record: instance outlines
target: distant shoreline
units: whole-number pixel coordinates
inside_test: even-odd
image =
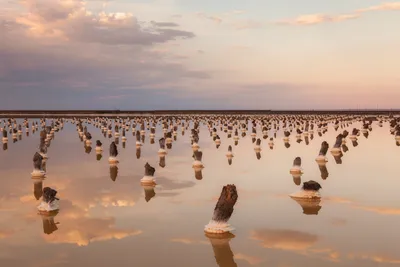
[[[321,115],[325,114],[348,115],[354,114],[355,115],[377,115],[400,114],[400,109],[338,109],[336,110],[0,110],[0,116],[7,117],[15,116],[13,117],[51,116],[55,117],[68,116],[118,116],[141,115],[176,115],[199,114],[208,115],[213,114],[254,115],[268,115],[266,114],[275,115],[302,115],[317,114]]]

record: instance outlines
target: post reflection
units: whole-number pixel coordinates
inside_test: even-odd
[[[234,260],[234,254],[231,249],[230,244],[230,240],[236,237],[233,234],[228,232],[229,233],[219,234],[214,234],[206,233],[205,235],[209,240],[214,252],[214,256],[217,264],[220,267],[237,267],[237,265],[235,261]]]
[[[57,224],[58,226],[59,222],[54,221],[56,216],[58,215],[59,211],[55,211],[47,214],[40,214],[41,218],[42,218],[43,228],[43,233],[49,235],[53,233],[58,230]]]

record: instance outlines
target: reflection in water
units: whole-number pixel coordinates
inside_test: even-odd
[[[321,175],[321,177],[324,181],[325,180],[328,178],[329,174],[327,169],[326,164],[322,163],[320,163],[318,164]]]
[[[234,166],[229,166],[229,170],[219,167],[227,163],[224,158],[225,154],[215,149],[215,144],[211,142],[211,137],[207,137],[209,132],[203,119],[199,118],[201,138],[201,144],[207,156],[206,167],[216,171],[215,176],[201,181],[194,181],[189,169],[191,160],[189,155],[192,148],[188,146],[189,136],[179,138],[169,156],[169,166],[166,168],[166,157],[159,156],[159,170],[166,176],[161,179],[163,188],[168,192],[155,192],[155,186],[144,186],[140,188],[136,182],[142,177],[133,175],[138,168],[142,164],[142,160],[129,160],[133,153],[128,146],[120,156],[124,158],[118,166],[110,166],[110,177],[115,183],[110,184],[107,178],[98,180],[107,170],[103,170],[104,164],[95,160],[101,160],[102,154],[96,154],[96,159],[81,152],[82,147],[72,124],[64,128],[67,130],[61,134],[57,141],[53,143],[54,162],[50,162],[51,179],[56,178],[54,185],[66,196],[73,201],[67,201],[63,203],[61,213],[58,217],[42,216],[44,236],[39,226],[30,228],[31,215],[35,220],[40,219],[30,212],[23,212],[27,208],[33,208],[36,201],[43,197],[43,188],[48,180],[33,180],[33,197],[32,186],[23,174],[19,175],[19,170],[23,170],[31,156],[23,158],[27,148],[37,148],[36,137],[31,133],[29,138],[25,138],[14,146],[10,140],[10,151],[4,153],[1,163],[2,176],[6,177],[11,174],[12,178],[0,188],[0,198],[5,195],[5,200],[0,209],[0,213],[13,218],[21,215],[10,228],[14,231],[22,231],[19,235],[11,238],[3,238],[3,225],[0,229],[0,241],[7,252],[8,240],[19,245],[12,248],[11,252],[21,252],[21,259],[30,261],[23,252],[26,243],[32,247],[28,252],[40,258],[40,251],[47,251],[54,253],[61,251],[66,254],[65,260],[78,266],[84,265],[81,258],[72,253],[72,246],[55,244],[75,244],[81,246],[87,246],[84,250],[88,252],[88,260],[95,260],[91,255],[96,246],[88,245],[93,242],[103,241],[104,250],[115,245],[127,245],[133,247],[139,244],[132,237],[121,242],[124,237],[132,235],[129,231],[114,229],[114,225],[127,225],[133,222],[125,215],[133,209],[142,216],[136,223],[155,228],[149,224],[159,212],[167,209],[171,216],[166,219],[172,223],[166,227],[171,231],[165,231],[165,226],[158,229],[164,233],[174,235],[177,231],[183,236],[190,235],[190,228],[182,227],[181,212],[198,205],[199,211],[189,214],[199,221],[204,219],[204,212],[213,196],[210,187],[226,182],[226,172],[229,171],[229,182],[240,183],[249,207],[243,212],[238,213],[240,231],[244,233],[261,225],[265,219],[258,216],[258,206],[255,195],[273,193],[280,194],[282,188],[288,184],[293,187],[300,188],[291,184],[289,180],[276,178],[260,181],[257,190],[252,194],[252,185],[243,181],[241,177],[243,172],[250,176],[265,170],[273,176],[280,171],[284,172],[289,158],[299,155],[303,158],[311,177],[318,179],[319,175],[324,181],[329,176],[343,177],[347,172],[373,173],[377,166],[381,165],[386,161],[378,157],[376,161],[364,156],[374,144],[381,145],[382,150],[387,148],[388,157],[394,158],[396,149],[393,145],[393,136],[389,136],[389,142],[379,143],[387,133],[385,128],[376,130],[369,140],[362,139],[361,145],[357,149],[353,148],[354,153],[346,153],[352,165],[330,165],[329,174],[326,164],[319,164],[317,169],[309,163],[318,148],[318,144],[321,140],[315,131],[315,142],[310,141],[312,137],[311,132],[302,136],[304,142],[297,144],[295,139],[290,140],[293,146],[286,150],[278,141],[275,150],[267,152],[260,161],[254,158],[252,140],[250,135],[241,141],[237,151],[238,155]],[[235,260],[244,260],[243,266],[258,266],[252,260],[248,253],[254,253],[259,257],[271,260],[271,266],[293,265],[306,266],[351,266],[346,255],[353,253],[367,253],[380,254],[379,247],[372,245],[364,246],[358,232],[354,236],[355,243],[353,248],[347,246],[346,239],[339,234],[353,231],[353,224],[342,224],[340,229],[330,223],[321,223],[317,225],[310,225],[310,219],[329,220],[334,210],[334,217],[342,218],[350,217],[354,224],[359,223],[358,218],[353,215],[355,208],[362,218],[367,218],[366,223],[378,223],[383,230],[392,223],[395,216],[383,216],[383,214],[394,214],[398,213],[395,208],[389,209],[384,207],[380,208],[363,206],[363,200],[362,190],[370,190],[374,185],[370,183],[363,184],[363,189],[357,187],[363,174],[345,182],[349,185],[341,189],[340,193],[352,199],[353,192],[356,200],[351,204],[344,204],[342,209],[325,208],[321,218],[303,215],[318,215],[322,207],[321,201],[312,201],[293,198],[298,204],[286,200],[276,204],[282,205],[282,210],[290,210],[290,204],[295,212],[286,214],[282,217],[272,204],[264,207],[266,214],[276,213],[274,219],[267,222],[270,227],[283,227],[285,222],[295,221],[297,231],[284,230],[274,231],[259,231],[255,239],[262,241],[262,246],[268,248],[268,256],[263,254],[267,252],[260,248],[255,248],[256,243],[246,241],[248,235],[236,236],[234,244],[240,239],[249,246],[240,248],[240,253],[233,247],[235,253],[234,257],[229,245],[229,237],[224,239],[221,235],[215,236],[206,235],[209,240],[204,240],[212,245],[217,264],[213,265],[231,267],[236,266]],[[104,139],[100,130],[117,121],[99,118],[99,125],[92,124],[86,119],[80,119],[96,137],[108,144],[115,139]],[[143,156],[150,162],[157,164],[156,146],[142,146]],[[330,182],[322,181],[324,188],[329,196],[333,196],[339,192],[336,186],[339,180],[329,178]],[[173,263],[168,262],[174,260],[170,254],[162,258],[165,266],[180,266],[179,262],[191,260],[187,254]],[[305,233],[300,231],[315,227],[319,233],[332,233],[324,237],[323,244],[319,244],[316,236]],[[226,139],[229,134],[223,134],[218,130],[222,140],[221,150],[224,150],[236,140],[233,134],[230,140]],[[381,192],[375,192],[379,198],[388,202],[396,199],[396,193],[394,189],[391,195]],[[274,127],[267,119],[266,123],[271,138],[273,134],[279,141],[283,131],[273,132]],[[377,263],[372,261],[368,264],[369,258],[355,258],[350,260],[358,266],[357,262],[364,263],[369,266]],[[328,133],[322,135],[324,140],[333,140],[335,133],[330,123]],[[215,261],[210,254],[209,259],[200,259],[193,265],[208,266],[206,262]],[[388,240],[394,244],[398,237],[388,230],[382,235],[389,236]],[[118,123],[131,131],[134,127],[122,117]],[[293,181],[298,187],[302,182],[302,176],[292,175]],[[352,160],[357,151],[365,158],[362,162]],[[194,169],[196,179],[202,180],[202,169]],[[151,229],[150,241],[156,239],[158,235],[157,229]],[[232,133],[238,128],[240,134],[242,127],[232,120]],[[160,121],[153,121],[158,133],[162,136]],[[200,245],[195,248],[211,253],[210,247]],[[138,256],[137,261],[138,266],[146,266],[146,261]],[[365,238],[374,238],[373,233],[363,231]],[[259,220],[246,220],[246,216],[255,215]],[[119,167],[127,172],[126,176],[122,177],[123,172],[118,175]],[[196,244],[203,242],[190,239],[185,242]],[[159,247],[153,247],[153,255],[159,254]],[[315,118],[315,125],[320,120],[325,121],[324,116]],[[175,122],[167,120],[167,127],[171,128]],[[21,264],[11,262],[10,266],[30,266]],[[303,132],[302,125],[304,121],[300,118],[298,126]],[[344,154],[347,150],[345,144],[341,144],[341,149]],[[161,265],[159,261],[147,264],[153,266]],[[389,164],[386,170],[394,171],[394,167]],[[352,139],[347,138],[347,144],[350,148]],[[268,140],[267,135],[262,135],[261,139]],[[277,188],[268,186],[271,182],[275,184]],[[62,223],[58,230],[57,220]],[[386,266],[382,258],[380,265]],[[7,149],[7,144],[3,144],[3,149]],[[228,164],[232,164],[232,159],[228,159]],[[46,169],[44,161],[41,169]],[[386,179],[389,175],[383,175],[382,179]],[[145,202],[150,202],[152,198],[156,199],[150,204]],[[111,256],[108,261],[116,261]],[[300,205],[303,212],[301,215],[300,208],[296,205]],[[165,177],[174,177],[174,181]],[[186,124],[193,124],[194,119]],[[252,124],[251,120],[244,124]],[[150,138],[150,142],[154,142],[154,138]],[[44,240],[37,238],[39,234]],[[331,247],[339,251],[331,251]],[[293,127],[288,125],[285,130]],[[357,122],[352,127],[358,127]],[[293,123],[295,132],[297,126]],[[91,130],[98,126],[95,132]],[[226,120],[223,116],[219,120]],[[256,125],[259,130],[261,125]],[[400,141],[395,144],[400,146]],[[159,245],[164,245],[162,240]],[[122,141],[122,147],[126,144]],[[150,135],[146,134],[147,140]],[[321,129],[321,133],[326,132]],[[73,144],[78,150],[74,149]],[[77,168],[68,168],[72,166]]]
[[[352,143],[353,147],[357,147],[358,145],[358,141],[356,140],[352,140]]]
[[[343,144],[342,147],[343,152],[346,153],[349,149],[346,144]]]
[[[34,196],[36,200],[38,200],[42,197],[43,193],[43,182],[44,178],[34,178],[36,179],[31,179],[33,180],[34,188]]]
[[[43,158],[41,166],[43,171],[46,172],[47,170],[47,159]]]
[[[237,265],[234,260],[234,255],[231,249],[229,244],[231,239],[235,238],[235,236],[231,233],[218,234],[214,234],[206,233],[205,235],[209,240],[212,246],[214,252],[214,256],[217,264],[220,267],[237,267]]]
[[[291,198],[294,200],[301,206],[303,210],[303,214],[310,215],[318,215],[318,213],[322,207],[320,204],[321,200],[319,199],[309,199]]]
[[[155,186],[156,185],[142,185],[143,188],[145,193],[145,198],[146,202],[149,202],[156,194],[154,190]]]
[[[118,174],[118,166],[115,164],[110,164],[110,177],[112,181],[116,181]]]
[[[85,153],[90,154],[92,150],[92,147],[90,146],[85,146]]]
[[[58,214],[60,212],[56,211],[45,215],[43,214],[41,214],[43,225],[43,232],[48,235],[49,235],[58,230],[57,224],[59,224],[59,222],[55,223],[54,219]]]
[[[292,177],[293,177],[293,181],[295,184],[296,185],[300,185],[301,183],[301,174],[293,174]]]
[[[165,155],[160,155],[159,158],[159,166],[163,168],[166,166],[166,159]]]
[[[338,153],[333,155],[333,156],[335,160],[336,164],[342,164],[342,160],[343,154],[342,152]]]
[[[204,168],[198,167],[194,167],[195,174],[195,178],[198,180],[202,180],[203,178],[202,173],[202,169]]]
[[[137,159],[140,159],[141,155],[141,147],[137,146],[136,149],[136,155]]]

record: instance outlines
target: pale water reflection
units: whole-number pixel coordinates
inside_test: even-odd
[[[203,153],[201,160],[205,167],[201,169],[192,168],[193,152],[190,139],[190,127],[183,136],[179,128],[175,141],[166,144],[167,155],[159,156],[159,138],[163,137],[162,129],[158,125],[154,139],[138,134],[143,146],[136,147],[136,132],[126,132],[126,141],[109,137],[93,126],[86,124],[93,141],[92,147],[87,147],[77,134],[76,125],[66,122],[63,130],[56,132],[47,153],[49,157],[44,167],[47,174],[44,179],[31,179],[32,157],[38,148],[40,131],[19,136],[5,144],[0,152],[0,265],[20,267],[61,266],[109,266],[117,263],[121,266],[215,266],[227,267],[242,266],[388,266],[400,264],[400,232],[396,230],[400,220],[400,205],[398,191],[400,183],[396,176],[400,159],[400,151],[386,121],[382,128],[374,121],[372,131],[360,135],[357,140],[347,140],[339,154],[327,153],[328,163],[320,165],[314,161],[323,140],[332,147],[342,127],[335,131],[331,123],[326,133],[296,138],[294,131],[287,143],[283,141],[282,129],[278,130],[272,150],[259,128],[257,134],[261,139],[261,150],[255,150],[251,130],[243,137],[240,131],[238,140],[217,128],[220,141],[216,144],[205,125],[200,125],[199,144]],[[205,236],[203,229],[211,217],[222,186],[235,183],[239,194],[238,202],[229,223],[235,227],[235,236]],[[45,186],[57,189],[60,200],[60,212],[46,216],[38,214],[36,208]],[[316,180],[322,185],[322,201],[303,201],[291,199],[288,195],[299,190],[303,181]],[[141,186],[146,161],[155,168],[156,186]],[[112,141],[117,141],[119,165],[110,166],[108,148]],[[292,176],[289,171],[295,157],[301,157],[301,166],[305,173],[300,176]],[[102,141],[104,150],[101,154],[95,151],[95,140]],[[355,128],[361,128],[363,123],[357,122],[345,128],[350,132]],[[230,160],[225,156],[230,144],[235,158]],[[271,129],[268,136],[275,136]]]

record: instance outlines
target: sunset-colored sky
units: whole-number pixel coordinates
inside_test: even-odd
[[[87,0],[0,0],[0,69],[1,109],[254,109],[399,108],[400,89],[400,31],[400,3],[374,0],[218,0],[121,0],[109,1]]]

